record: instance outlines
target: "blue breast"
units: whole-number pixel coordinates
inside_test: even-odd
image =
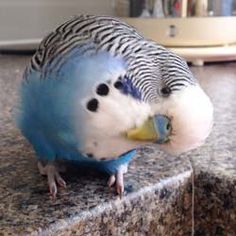
[[[63,58],[57,58],[61,65],[57,68],[57,59],[49,65],[45,65],[41,72],[33,71],[26,75],[26,80],[22,83],[21,90],[21,95],[20,108],[17,117],[18,126],[24,135],[33,146],[39,159],[43,159],[51,161],[60,158],[70,161],[92,165],[107,172],[113,172],[119,164],[129,161],[134,154],[134,151],[121,155],[117,160],[111,161],[95,161],[81,155],[78,150],[83,150],[84,140],[85,109],[80,101],[87,97],[92,96],[93,89],[97,83],[109,80],[111,75],[115,72],[117,74],[124,71],[125,67],[123,60],[120,58],[116,58],[108,53],[100,53],[96,55],[88,57],[72,52],[71,57],[67,55],[66,60],[62,62]],[[75,133],[75,124],[74,117],[75,101],[79,112],[76,122],[77,133]],[[127,92],[128,87],[133,91],[132,87],[127,85]]]
[[[116,159],[112,160],[107,160],[101,161],[90,159],[86,157],[85,157],[80,154],[80,156],[78,159],[78,154],[75,159],[70,161],[72,163],[81,167],[85,167],[93,168],[102,172],[104,172],[110,175],[113,174],[115,174],[117,171],[119,166],[124,164],[128,164],[136,154],[136,150],[132,150],[128,152],[123,154]]]

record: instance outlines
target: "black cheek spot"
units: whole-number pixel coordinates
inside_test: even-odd
[[[116,81],[114,84],[114,86],[115,88],[120,90],[121,89],[123,88],[123,83],[120,81]]]
[[[99,84],[96,90],[96,93],[101,96],[105,96],[108,95],[109,91],[109,88],[107,84],[101,83],[103,84]]]
[[[96,98],[92,98],[94,99],[89,100],[87,104],[87,108],[89,111],[96,112],[97,111],[99,102],[98,101]]]
[[[94,158],[94,155],[92,153],[88,153],[85,155],[89,158]]]

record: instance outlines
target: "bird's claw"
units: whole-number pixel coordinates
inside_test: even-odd
[[[115,184],[116,180],[116,179],[115,175],[111,175],[109,178],[108,183],[108,187],[110,188]]]
[[[38,168],[41,175],[47,176],[49,189],[51,195],[53,199],[55,199],[57,194],[57,185],[62,186],[60,187],[66,188],[66,183],[63,179],[59,173],[59,169],[56,165],[51,163],[44,166],[43,166],[41,162],[38,162]]]
[[[110,188],[115,184],[116,191],[120,197],[122,197],[124,192],[124,175],[127,171],[127,165],[123,165],[119,167],[117,173],[115,175],[111,175],[108,181],[108,187]]]

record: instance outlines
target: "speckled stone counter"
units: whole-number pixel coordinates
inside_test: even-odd
[[[203,236],[207,235],[212,236],[212,235],[221,236],[225,235],[232,236],[236,236],[236,63],[231,63],[227,64],[211,65],[204,67],[192,68],[193,73],[197,75],[203,87],[213,101],[215,113],[215,122],[213,130],[205,145],[186,156],[190,157],[195,174],[195,179],[194,183],[195,187],[195,235]]]
[[[236,63],[212,65],[201,68],[192,68],[204,87],[211,97],[215,106],[215,125],[211,135],[204,146],[190,153],[177,157],[168,155],[158,150],[153,146],[142,149],[130,166],[129,171],[125,176],[126,185],[123,199],[116,196],[115,191],[110,191],[106,186],[107,177],[90,170],[85,170],[68,167],[69,170],[64,176],[68,184],[67,189],[60,189],[57,200],[53,201],[49,198],[46,180],[38,172],[33,152],[31,148],[15,128],[11,119],[11,110],[16,98],[16,87],[29,57],[25,56],[1,55],[0,60],[0,209],[0,235],[124,235],[191,235],[195,230],[195,235],[235,235],[236,229],[236,148],[235,144],[236,138]]]

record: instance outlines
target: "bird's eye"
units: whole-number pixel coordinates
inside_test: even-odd
[[[166,86],[164,87],[160,90],[162,95],[162,96],[167,97],[170,95],[171,91],[172,90],[168,87]]]

